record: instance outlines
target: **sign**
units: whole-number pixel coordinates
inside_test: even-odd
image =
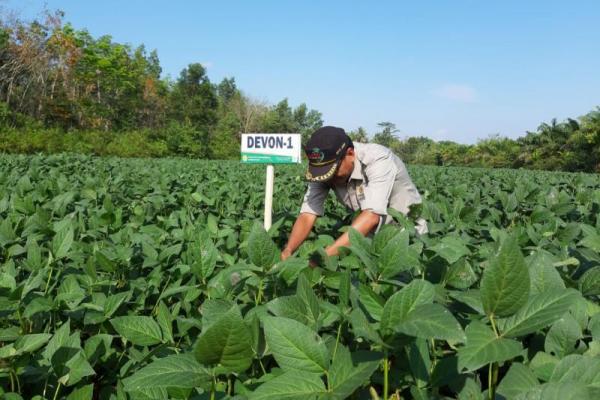
[[[301,134],[281,134],[259,133],[249,133],[247,134],[242,134],[241,145],[241,163],[248,163],[283,164],[288,163],[301,163]]]

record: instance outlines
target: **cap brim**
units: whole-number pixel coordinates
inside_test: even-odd
[[[309,164],[305,177],[307,181],[314,182],[324,182],[328,181],[334,177],[340,161],[339,160],[334,163],[322,166],[313,166]]]

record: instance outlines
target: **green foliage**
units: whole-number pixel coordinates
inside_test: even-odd
[[[199,396],[245,396],[249,398],[368,398],[370,390],[383,395],[386,377],[388,389],[407,398],[442,393],[451,398],[478,396],[490,386],[508,398],[577,394],[597,398],[597,364],[600,309],[596,276],[599,266],[598,179],[597,175],[427,167],[409,168],[417,185],[429,191],[421,210],[431,229],[427,236],[415,236],[410,218],[402,219],[402,226],[386,226],[370,239],[350,230],[351,246],[337,258],[324,258],[322,266],[309,270],[308,257],[339,234],[335,223],[346,215],[343,207],[327,201],[328,212],[296,255],[284,262],[278,260],[305,186],[299,179],[303,166],[279,166],[273,226],[267,233],[261,225],[263,194],[262,167],[181,159],[126,159],[62,156],[0,156],[0,302],[3,318],[0,327],[0,384],[26,399],[49,392],[59,397],[128,395],[133,398],[193,398]]]

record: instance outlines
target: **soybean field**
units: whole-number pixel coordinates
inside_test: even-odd
[[[300,206],[305,188],[302,166],[277,166],[273,226],[267,233],[262,227],[265,167],[223,161],[101,158],[75,155],[19,156],[0,155],[0,392],[5,399],[207,399],[267,400],[416,399],[600,399],[600,177],[592,174],[412,166],[408,170],[424,198],[421,214],[428,221],[429,235],[417,236],[411,220],[394,212],[398,224],[386,226],[370,238],[351,231],[351,245],[337,257],[323,257],[322,249],[340,234],[348,213],[331,198],[326,203],[327,216],[319,219],[312,235],[294,256],[284,262],[278,260]],[[321,254],[319,267],[308,268],[308,259]]]

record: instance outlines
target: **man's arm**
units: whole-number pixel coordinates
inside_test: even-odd
[[[378,226],[381,216],[369,210],[363,210],[354,220],[350,226],[355,229],[365,236]],[[338,238],[333,245],[326,248],[326,253],[330,256],[337,255],[340,247],[346,246],[347,247],[350,243],[348,232],[346,232]]]
[[[305,212],[299,215],[294,224],[287,244],[281,254],[281,259],[284,260],[291,256],[292,254],[304,241],[308,237],[317,218],[317,215]]]

